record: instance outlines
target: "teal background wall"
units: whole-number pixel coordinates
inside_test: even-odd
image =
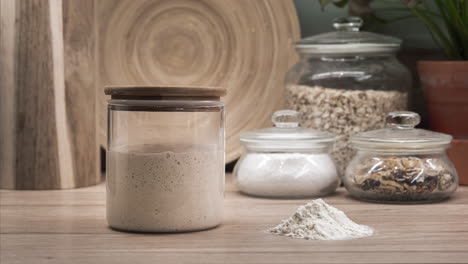
[[[338,17],[347,16],[347,7],[342,8],[338,8],[331,4],[329,5],[322,11],[318,0],[294,0],[301,27],[302,35],[304,37],[326,32],[334,30],[331,23],[333,18]],[[423,24],[419,20],[411,18],[409,19],[399,21],[377,27],[375,31],[376,32],[397,37],[403,40],[403,44],[405,48],[413,48],[432,49],[437,48],[430,35]],[[377,8],[382,7],[382,3],[377,1],[372,5]],[[402,6],[398,2],[394,4],[397,8]],[[390,17],[395,14],[387,13],[386,17]],[[385,2],[386,7],[390,5]]]

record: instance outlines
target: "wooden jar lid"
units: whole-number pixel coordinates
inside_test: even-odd
[[[226,89],[218,87],[214,87],[178,86],[163,86],[165,87],[157,86],[107,86],[104,91],[106,95],[111,95],[112,99],[141,99],[163,97],[192,97],[196,98],[200,97],[214,97],[219,98],[226,95]]]

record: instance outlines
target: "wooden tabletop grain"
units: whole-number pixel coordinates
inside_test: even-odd
[[[468,263],[468,186],[460,187],[451,199],[442,203],[417,205],[390,205],[365,203],[351,199],[342,188],[336,194],[323,199],[328,203],[346,212],[352,220],[376,228],[377,234],[371,237],[346,241],[309,241],[267,234],[265,230],[291,215],[297,208],[309,200],[276,200],[247,197],[237,192],[229,175],[227,179],[224,223],[220,226],[209,231],[175,234],[138,234],[118,232],[108,228],[105,218],[105,185],[72,190],[52,191],[0,191],[0,264],[21,263],[232,263]]]

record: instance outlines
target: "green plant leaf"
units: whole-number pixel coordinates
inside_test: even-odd
[[[464,10],[465,5],[462,0],[442,1],[444,0],[435,0],[435,2],[439,12],[442,14],[443,18],[442,20],[448,33],[449,38],[454,48],[454,53],[456,53],[456,57],[460,59],[467,58],[466,54],[468,50],[468,23],[465,23],[465,20],[463,16]]]
[[[323,11],[325,7],[326,6],[332,1],[330,0],[319,0],[320,5],[322,10]]]
[[[468,0],[463,0],[462,5],[461,3],[462,7],[462,15],[464,19],[464,24],[467,25],[468,25]]]
[[[443,49],[445,54],[450,58],[458,58],[457,53],[452,43],[447,37],[436,22],[430,16],[425,13],[423,9],[415,8],[411,8],[411,10],[426,26],[432,35],[435,40],[436,38],[437,42],[436,43]]]
[[[348,4],[348,0],[341,0],[337,1],[333,1],[333,4],[336,6],[341,8],[347,5]]]

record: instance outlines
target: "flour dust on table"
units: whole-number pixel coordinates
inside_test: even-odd
[[[359,225],[348,218],[345,213],[329,205],[321,199],[316,199],[303,206],[300,206],[293,216],[283,221],[275,227],[268,230],[271,233],[284,236],[313,240],[346,240],[371,236],[374,232],[373,228],[363,225]]]

